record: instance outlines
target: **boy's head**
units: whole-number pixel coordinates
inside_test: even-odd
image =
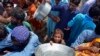
[[[30,37],[30,33],[28,29],[26,27],[22,26],[18,26],[14,28],[11,34],[11,38],[13,42],[14,45],[19,46],[20,46],[27,43]]]
[[[70,0],[69,7],[70,10],[72,11],[76,10],[76,9],[79,5],[81,0]]]
[[[6,37],[8,33],[8,32],[4,24],[0,23],[0,41],[2,41],[5,37],[6,39]]]
[[[15,25],[23,24],[21,23],[24,21],[25,15],[21,8],[15,8],[13,11],[12,16],[11,23]]]
[[[91,9],[89,13],[90,13],[90,15],[93,19],[94,23],[98,24],[99,22],[100,24],[100,0],[96,0],[96,2]]]
[[[96,4],[100,4],[100,0],[96,0]]]
[[[90,8],[89,12],[89,16],[97,20],[98,18],[99,20],[100,14],[100,5],[99,4],[95,4]]]
[[[63,38],[63,34],[64,35],[61,29],[56,29],[53,35],[53,41],[56,43],[60,43]]]

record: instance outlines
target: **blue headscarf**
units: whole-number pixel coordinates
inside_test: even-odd
[[[29,35],[29,31],[26,27],[22,26],[18,26],[14,28],[11,34],[11,37],[12,35],[14,39],[15,39],[21,43],[25,42],[24,41],[28,39]]]

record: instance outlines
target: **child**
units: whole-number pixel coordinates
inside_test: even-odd
[[[15,8],[12,14],[11,23],[8,24],[8,27],[12,30],[17,26],[18,26],[22,25],[26,27],[31,31],[32,31],[31,25],[26,21],[24,20],[25,18],[24,10],[23,12],[22,9],[18,7],[19,8]]]
[[[53,43],[65,44],[63,37],[64,37],[64,34],[61,29],[56,29],[54,32],[54,33],[50,41],[50,43],[54,42]]]

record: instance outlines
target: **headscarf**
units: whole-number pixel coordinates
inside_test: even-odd
[[[13,38],[17,41],[21,43],[22,43],[29,38],[29,34],[30,34],[28,29],[26,27],[22,26],[18,26],[14,28],[11,34],[12,38]]]

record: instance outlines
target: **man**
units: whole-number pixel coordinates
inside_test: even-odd
[[[0,23],[2,23],[6,24],[10,22],[11,18],[4,18],[3,14],[4,12],[4,7],[0,5]]]
[[[76,11],[76,9],[78,6],[80,2],[80,0],[70,0],[69,3],[70,4],[66,4],[62,5],[62,6],[58,4],[58,5],[53,6],[51,10],[54,11],[59,11],[59,16],[60,20],[56,18],[54,19],[57,21],[58,21],[55,27],[56,28],[54,29],[59,28],[64,32],[64,38],[66,42],[67,40],[69,36],[68,37],[69,34],[70,33],[63,29],[67,27],[66,24],[67,23],[78,13],[74,12]],[[61,0],[57,0],[57,3],[61,2],[59,1]]]
[[[3,5],[4,9],[5,7],[4,15],[2,15],[6,18],[7,18],[11,17],[12,12],[14,8],[14,4],[11,2],[4,2]]]
[[[100,24],[98,24],[95,29],[96,30],[84,30],[78,37],[75,41],[76,42],[72,43],[71,47],[76,48],[81,44],[85,42],[90,42],[97,37],[100,37]]]
[[[10,49],[6,51],[8,51],[8,53],[4,55],[7,56],[5,55],[10,56],[19,56],[17,55],[22,56],[31,56],[35,51],[35,49],[40,43],[38,39],[38,36],[32,32],[29,31],[26,27],[22,26],[19,26],[15,27],[11,33],[10,33],[6,39],[8,40],[4,42],[6,43],[2,45],[1,44],[0,46],[2,46],[2,50],[3,48],[7,48]]]
[[[57,22],[56,23],[53,19],[52,21],[52,17],[48,17],[47,26],[47,33],[48,37],[51,37],[54,31],[55,27],[55,26]],[[66,4],[70,2],[67,0],[60,0],[59,4],[58,2],[57,4],[57,0],[50,0],[50,2],[51,6],[60,5],[61,5],[61,6]],[[57,17],[58,17],[59,13],[59,11],[52,11],[51,9],[50,13],[52,16]]]
[[[70,38],[69,38],[68,42],[69,46],[74,42],[82,31],[87,29],[90,30],[94,30],[96,26],[94,22],[93,21],[94,18],[98,18],[100,15],[100,10],[99,6],[95,5],[94,4],[92,8],[91,6],[91,9],[89,11],[89,15],[87,14],[81,14],[81,13],[77,15],[72,19],[74,20],[71,20],[68,24],[68,28],[72,29],[71,30]],[[95,12],[96,12],[96,13],[95,14]]]

